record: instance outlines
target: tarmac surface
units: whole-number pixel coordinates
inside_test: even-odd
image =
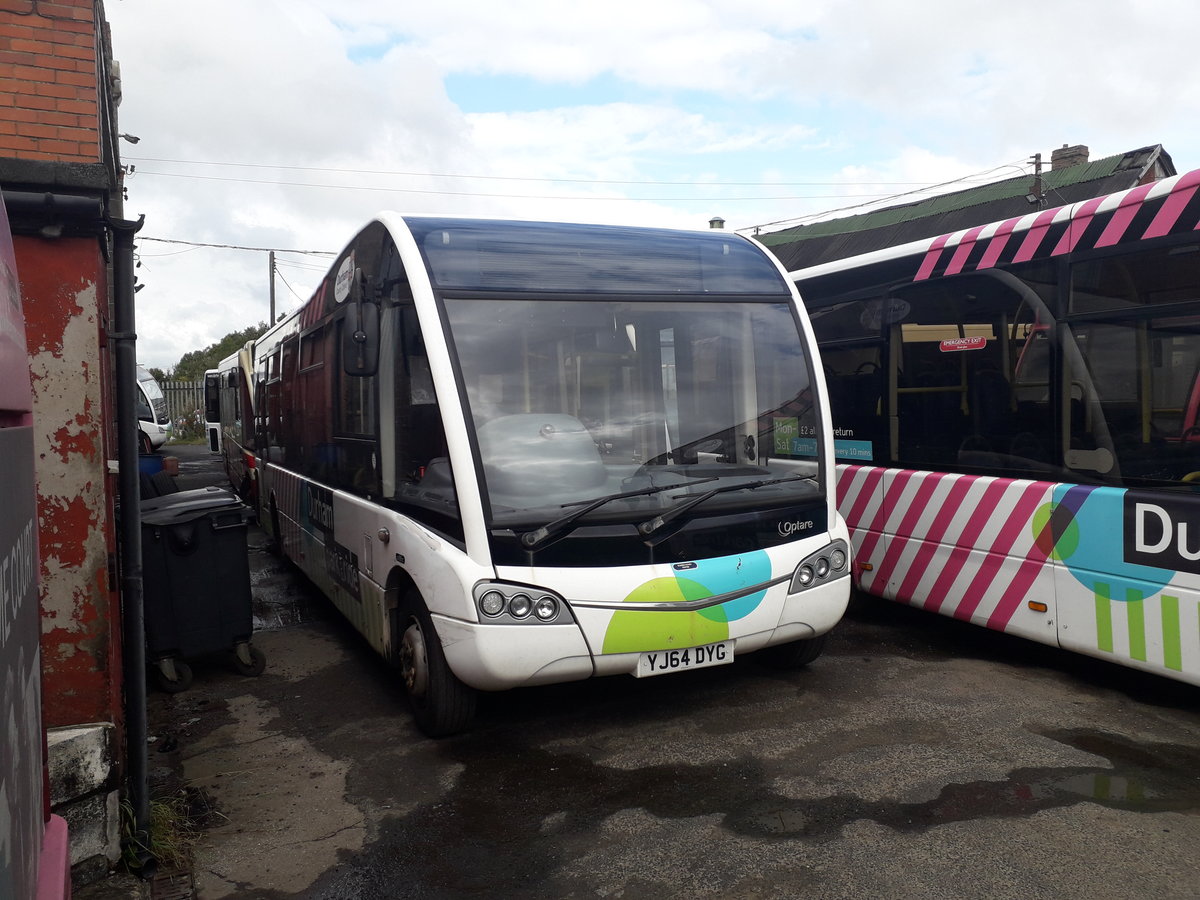
[[[155,797],[184,797],[200,833],[187,869],[161,873],[151,892],[157,900],[248,898],[533,897],[679,898],[897,897],[1193,898],[1200,875],[1200,693],[1195,689],[866,597],[855,601],[822,657],[802,672],[778,672],[746,658],[730,666],[644,680],[613,678],[483,696],[477,722],[466,734],[435,742],[417,734],[391,671],[252,526],[248,535],[256,645],[267,657],[262,677],[239,676],[225,653],[193,663],[194,685],[180,694],[149,693],[152,781]],[[223,475],[206,448],[178,447],[180,488],[222,483]]]

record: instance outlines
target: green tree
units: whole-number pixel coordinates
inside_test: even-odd
[[[201,350],[192,351],[183,355],[173,370],[172,376],[173,380],[192,381],[202,379],[206,370],[215,368],[220,361],[242,347],[247,341],[257,338],[270,327],[267,323],[261,322],[242,330],[230,333],[217,342]]]

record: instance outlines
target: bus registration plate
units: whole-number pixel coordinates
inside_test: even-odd
[[[729,640],[697,647],[663,650],[642,653],[635,673],[636,678],[647,677],[676,671],[720,665],[733,662],[735,641]]]

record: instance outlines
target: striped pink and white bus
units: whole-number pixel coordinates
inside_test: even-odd
[[[1095,199],[793,272],[817,336],[830,392],[838,467],[837,503],[852,532],[856,586],[867,593],[1191,683],[1200,679],[1200,170]]]

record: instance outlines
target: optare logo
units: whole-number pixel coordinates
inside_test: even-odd
[[[815,523],[811,520],[792,520],[778,523],[777,528],[779,534],[785,537],[789,537],[813,529]]]

